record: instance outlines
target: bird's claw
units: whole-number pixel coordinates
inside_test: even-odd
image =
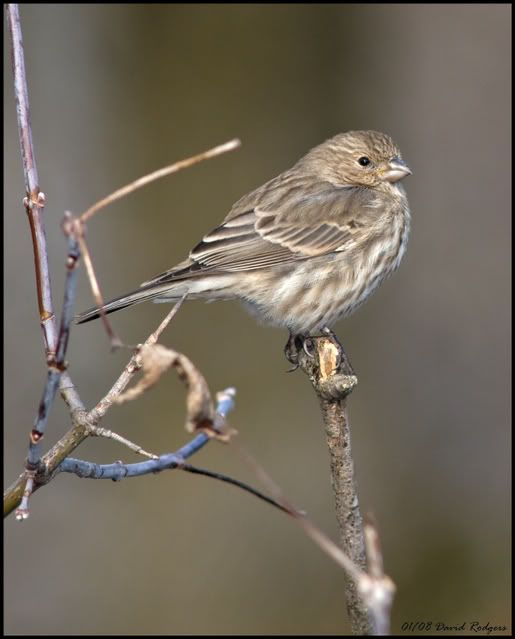
[[[299,343],[298,342],[298,336],[294,335],[290,332],[289,338],[284,348],[284,353],[289,362],[293,365],[293,368],[288,370],[287,372],[291,372],[295,371],[299,367],[298,358]]]
[[[302,347],[306,355],[311,358],[314,358],[313,343],[312,339],[308,337],[304,339],[303,338]]]
[[[300,334],[294,335],[290,333],[289,339],[284,348],[285,355],[289,362],[293,365],[292,368],[287,370],[287,372],[293,372],[299,368],[299,351],[302,349],[307,356],[311,358],[314,358],[313,342],[310,338]]]

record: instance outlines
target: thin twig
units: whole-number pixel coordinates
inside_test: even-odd
[[[155,171],[134,181],[123,187],[122,187],[93,205],[80,216],[80,221],[85,222],[101,209],[151,182],[203,161],[235,149],[241,145],[240,139],[233,139],[233,140],[191,157],[174,163],[168,166]]]
[[[362,572],[344,552],[322,531],[312,522],[308,519],[303,511],[299,511],[284,494],[280,488],[262,466],[256,461],[252,455],[239,444],[234,443],[233,446],[237,450],[239,455],[250,468],[266,489],[273,495],[274,499],[284,507],[284,510],[294,518],[296,522],[304,531],[330,558],[341,566],[351,578],[357,581],[360,577]]]
[[[139,369],[137,354],[132,357],[122,373],[107,395],[88,413],[67,371],[61,376],[60,390],[71,412],[73,426],[42,458],[39,465],[40,471],[36,475],[33,487],[34,491],[49,480],[55,473],[58,466],[89,436],[91,426],[96,426],[104,416],[118,394],[122,392],[133,376]],[[26,470],[4,492],[4,517],[10,514],[21,502],[30,472]],[[146,340],[145,344],[154,344],[176,313],[183,300],[180,300],[170,311],[158,327]],[[202,433],[207,442],[210,438]]]
[[[368,574],[362,578],[358,584],[358,590],[367,604],[374,627],[374,634],[382,636],[390,634],[390,627],[391,608],[396,589],[395,584],[384,572],[383,565],[383,560],[378,532],[375,524],[369,515],[364,527],[365,540],[367,556]]]
[[[139,454],[145,454],[153,459],[148,462],[125,464],[121,462],[110,464],[97,464],[67,457],[58,468],[58,472],[65,472],[75,474],[82,478],[119,480],[131,477],[137,477],[177,468],[186,472],[209,477],[235,486],[251,494],[288,514],[295,515],[287,506],[247,484],[224,474],[192,466],[184,461],[200,450],[211,438],[205,432],[197,435],[177,452],[158,456],[147,453],[139,446],[109,431],[96,428],[90,434],[110,437],[126,445]],[[230,388],[217,394],[218,402],[216,412],[219,417],[216,427],[218,430],[222,428],[227,414],[234,405],[234,389]]]
[[[389,634],[391,608],[395,591],[395,586],[392,580],[383,572],[383,562],[377,529],[370,516],[364,527],[364,531],[367,561],[365,570],[354,562],[348,554],[335,543],[301,511],[297,510],[261,465],[239,444],[233,442],[233,447],[237,450],[241,458],[251,469],[267,490],[273,497],[274,501],[281,506],[284,511],[291,516],[309,538],[328,556],[344,570],[348,578],[352,582],[370,617],[370,627],[367,634],[380,635]]]
[[[26,470],[4,494],[4,515],[8,514],[21,502],[18,515],[21,520],[28,516],[28,500],[33,491],[51,479],[64,459],[96,428],[98,423],[114,400],[122,391],[140,366],[138,353],[133,357],[111,390],[91,412],[87,413],[66,369],[65,358],[75,297],[77,260],[82,251],[99,306],[104,306],[83,232],[83,223],[106,205],[159,178],[238,147],[241,142],[234,140],[150,174],[117,191],[88,209],[79,220],[66,215],[63,229],[68,238],[69,250],[67,264],[68,271],[59,334],[57,328],[52,299],[47,250],[43,220],[44,195],[40,190],[31,132],[28,96],[18,4],[8,4],[7,17],[11,37],[14,83],[20,141],[26,189],[24,202],[32,233],[39,312],[47,356],[48,375],[35,425],[32,431]],[[195,446],[190,442],[181,449],[184,456],[195,452],[199,442],[204,445],[223,422],[223,412],[232,408],[234,393],[231,388],[221,395],[219,416],[214,414],[207,385],[200,374],[186,357],[178,355],[176,367],[189,388],[188,407],[191,427],[203,427],[204,420],[212,432],[201,432],[195,438]],[[44,434],[50,410],[58,387],[71,413],[73,428],[40,460],[39,445]],[[160,334],[179,308],[181,301],[170,312],[157,330],[147,340],[146,344],[155,344]],[[113,332],[108,329],[112,341],[117,342]],[[194,392],[200,378],[202,382]]]
[[[73,318],[73,309],[76,293],[77,272],[76,267],[79,256],[78,245],[72,234],[68,233],[68,254],[66,262],[67,272],[64,298],[55,356],[49,355],[47,363],[48,370],[47,378],[39,408],[29,440],[29,448],[26,462],[27,482],[22,500],[16,512],[16,519],[26,520],[30,514],[28,509],[30,494],[34,486],[34,477],[40,463],[40,453],[41,443],[45,433],[50,411],[53,405],[62,374],[66,367],[65,359],[71,322]]]
[[[26,192],[24,203],[31,231],[33,245],[38,305],[41,325],[43,332],[47,356],[56,353],[57,333],[52,297],[46,238],[43,220],[45,197],[40,190],[38,174],[32,137],[28,91],[25,69],[22,35],[18,4],[8,4],[6,8],[7,18],[11,40],[12,63],[17,116]]]
[[[24,203],[32,235],[38,305],[41,325],[43,331],[47,363],[52,366],[56,355],[58,339],[57,325],[54,311],[49,270],[48,255],[43,216],[45,200],[44,194],[40,192],[39,181],[32,135],[22,36],[18,4],[7,4],[6,9],[7,19],[11,40],[11,45],[14,86],[21,153],[26,192]],[[68,374],[66,388],[63,392],[64,399],[71,404],[77,403],[78,394]],[[63,318],[67,317],[66,299],[70,300],[75,295],[70,292],[74,282],[68,280],[65,295],[65,306],[63,310]],[[64,361],[67,339],[67,334],[61,342],[63,349],[57,361]],[[74,252],[69,249],[69,255]]]
[[[68,235],[68,254],[66,262],[67,272],[63,304],[55,356],[50,355],[47,362],[48,372],[46,382],[35,423],[31,433],[27,466],[30,471],[36,469],[39,462],[39,445],[45,433],[50,410],[53,404],[61,376],[66,367],[65,359],[71,323],[73,318],[73,308],[76,292],[77,272],[76,268],[79,255],[78,246],[72,235]]]
[[[119,377],[108,392],[88,414],[88,420],[92,423],[97,424],[106,413],[109,408],[113,404],[129,383],[133,376],[141,367],[141,363],[138,351],[132,356]],[[175,304],[158,327],[145,341],[143,346],[147,346],[155,344],[163,332],[180,308],[186,296],[185,295]]]
[[[181,447],[177,452],[160,455],[159,457],[142,462],[125,464],[120,461],[112,464],[98,464],[82,460],[69,458],[64,459],[56,471],[76,474],[83,478],[121,480],[125,478],[142,476],[148,474],[176,468],[182,468],[184,461],[196,453],[213,438],[204,432],[200,432],[190,441]],[[221,428],[228,412],[234,408],[234,399],[235,395],[233,387],[218,394],[218,404],[216,410],[219,419],[218,428]]]
[[[91,426],[89,430],[90,436],[99,437],[110,439],[128,448],[135,453],[151,459],[158,459],[159,456],[148,452],[139,445],[133,442],[113,431],[101,427]]]
[[[83,234],[83,227],[80,219],[76,219],[75,227],[76,229],[76,237],[83,255],[84,262],[93,295],[96,303],[99,308],[101,318],[111,343],[111,348],[114,350],[122,345],[121,341],[114,331],[110,322],[104,309],[104,298],[102,294],[100,286],[97,279],[90,252]]]
[[[62,223],[62,230],[67,238],[68,248],[66,263],[66,278],[64,290],[64,296],[58,336],[58,343],[56,351],[56,359],[57,367],[61,369],[64,368],[65,358],[67,350],[71,324],[73,319],[77,285],[78,273],[77,268],[81,254],[77,240],[73,232],[70,215],[66,213]]]
[[[79,394],[69,375],[68,371],[64,371],[60,379],[59,389],[63,400],[68,408],[73,421],[73,417],[75,414],[84,413],[85,415],[86,410],[85,406],[81,399]]]
[[[235,486],[253,495],[271,505],[288,514],[291,514],[288,508],[278,501],[268,496],[242,481],[235,479],[223,474],[192,466],[188,464],[183,464],[179,469],[190,473],[204,476],[224,482]]]
[[[26,480],[25,485],[19,507],[17,508],[15,516],[17,520],[26,520],[29,516],[29,500],[34,490],[34,483],[36,471],[34,470],[31,471],[27,470],[26,473]]]
[[[96,203],[79,216],[75,221],[76,235],[82,251],[91,288],[97,306],[113,349],[121,346],[121,342],[115,333],[104,309],[104,298],[94,270],[92,259],[84,237],[85,222],[103,208],[142,187],[156,180],[203,161],[235,149],[241,145],[240,139],[233,140],[191,157],[177,162],[140,178],[117,190]]]
[[[45,196],[40,190],[30,119],[30,111],[24,59],[23,44],[18,4],[8,4],[7,9],[7,17],[11,38],[14,85],[20,144],[24,174],[26,193],[24,203],[32,235],[38,305],[41,325],[43,331],[48,371],[46,383],[42,395],[37,416],[29,438],[29,448],[26,464],[26,482],[20,507],[17,513],[17,518],[26,519],[29,513],[28,508],[29,498],[34,485],[34,478],[40,462],[40,444],[45,432],[49,414],[64,367],[64,362],[75,294],[75,265],[78,255],[73,257],[73,265],[69,266],[67,278],[60,330],[58,335],[52,296],[47,247],[43,218]],[[68,261],[71,259],[73,240],[69,238],[70,249]]]

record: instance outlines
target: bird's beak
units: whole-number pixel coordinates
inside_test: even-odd
[[[389,161],[384,170],[383,174],[383,178],[387,181],[393,183],[398,181],[407,176],[413,173],[402,159],[398,157],[394,157]]]

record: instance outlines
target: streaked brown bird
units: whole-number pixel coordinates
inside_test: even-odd
[[[313,148],[291,168],[237,201],[222,224],[209,233],[194,247],[185,261],[144,283],[136,290],[106,303],[103,310],[108,313],[148,300],[156,302],[174,302],[186,295],[188,299],[241,299],[248,309],[265,322],[288,328],[291,334],[308,336],[333,326],[337,320],[350,314],[397,268],[405,251],[410,227],[410,214],[406,193],[399,180],[412,173],[401,157],[399,149],[388,135],[373,131],[351,131],[336,136]],[[98,308],[92,308],[79,315],[77,321],[81,323],[100,317]]]

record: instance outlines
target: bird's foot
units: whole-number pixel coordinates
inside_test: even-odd
[[[315,345],[314,340],[315,338],[334,334],[328,329],[322,329],[322,335],[306,335],[290,333],[288,341],[284,348],[284,352],[287,359],[294,366],[286,372],[293,372],[299,368],[299,356],[301,349],[312,360],[315,356]]]
[[[284,349],[288,361],[294,366],[287,372],[291,372],[300,368],[308,374],[321,397],[332,400],[345,398],[357,384],[357,378],[344,351],[342,346],[335,334],[325,326],[316,334],[303,335],[290,333],[289,339]]]
[[[307,341],[306,337],[300,334],[296,334],[290,333],[289,338],[284,348],[284,352],[287,359],[292,364],[292,368],[286,372],[293,372],[299,368],[299,352],[302,348],[306,354],[311,357],[314,355],[308,351]]]

